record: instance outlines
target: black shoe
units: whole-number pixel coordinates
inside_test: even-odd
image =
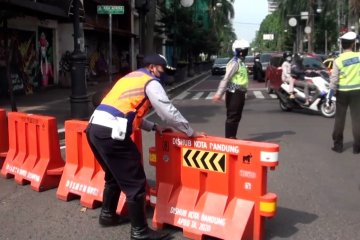
[[[126,223],[127,223],[131,220],[129,218],[115,214],[107,214],[103,212],[101,212],[99,219],[99,224],[103,227],[117,226]]]
[[[116,188],[109,186],[106,183],[105,186],[103,194],[103,200],[102,207],[99,218],[99,224],[104,227],[115,226],[125,223],[130,221],[126,217],[120,216],[116,214],[116,210],[120,194],[120,190]]]
[[[161,231],[155,231],[148,227],[147,221],[146,220],[145,197],[145,195],[140,195],[133,201],[127,201],[129,213],[129,215],[131,222],[131,240],[158,240],[166,238],[169,234]]]
[[[333,150],[333,151],[338,153],[342,153],[343,149],[343,147],[342,146],[338,146],[336,145],[332,147],[331,150]]]

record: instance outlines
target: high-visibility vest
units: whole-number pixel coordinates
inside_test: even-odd
[[[341,91],[349,91],[356,90],[360,89],[360,53],[354,52],[345,52],[340,55],[335,61],[335,62],[339,69],[339,77],[338,90]]]
[[[120,117],[124,117],[128,119],[128,125],[132,126],[132,129],[137,129],[140,125],[143,117],[144,117],[151,107],[150,102],[146,96],[145,88],[149,81],[158,80],[157,78],[153,76],[145,69],[137,69],[139,70],[130,73],[125,76],[117,81],[117,82],[107,95],[105,97],[97,108],[97,110],[102,110],[110,113],[114,116]]]
[[[246,88],[248,87],[248,75],[246,65],[238,58],[234,58],[228,63],[229,65],[231,61],[235,61],[237,62],[239,66],[238,70],[233,76],[230,81],[232,83],[238,85],[240,85]]]

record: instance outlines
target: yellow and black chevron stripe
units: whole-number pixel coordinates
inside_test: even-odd
[[[208,170],[212,171],[225,173],[226,169],[226,155],[225,153],[221,153],[208,151],[202,151],[194,149],[183,148],[182,151],[183,166],[185,166],[200,169]]]

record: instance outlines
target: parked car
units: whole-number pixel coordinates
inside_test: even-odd
[[[253,73],[254,60],[254,56],[246,56],[244,62],[247,68],[249,76],[250,75],[254,74]]]
[[[226,70],[226,66],[230,59],[229,57],[225,58],[216,58],[213,65],[211,69],[212,75],[221,75],[225,74]]]
[[[265,74],[267,67],[270,63],[270,60],[273,55],[277,53],[261,53],[260,56],[260,61],[262,65],[262,69]]]
[[[274,90],[280,89],[279,88],[282,83],[281,74],[282,76],[282,70],[281,66],[283,61],[282,56],[283,55],[276,54],[278,55],[273,55],[270,61],[271,64],[269,64],[266,73],[266,80],[265,85],[267,89],[268,92],[270,93]],[[303,57],[303,64],[305,68],[305,70],[310,70],[318,72],[328,80],[329,76],[329,72],[323,63],[316,57],[307,55]]]
[[[265,83],[268,93],[271,93],[273,88],[277,89],[280,87],[281,83],[281,79],[282,71],[281,67],[283,62],[283,55],[281,54],[274,54],[271,58],[269,62],[269,64],[266,69],[265,76]],[[273,81],[272,84],[277,84],[273,86],[271,86],[270,81],[270,79],[280,79],[280,82],[277,81]]]

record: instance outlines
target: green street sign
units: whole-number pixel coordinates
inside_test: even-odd
[[[97,13],[100,14],[116,14],[121,15],[119,14],[124,14],[124,6],[119,6],[103,5],[98,5],[97,8]]]

